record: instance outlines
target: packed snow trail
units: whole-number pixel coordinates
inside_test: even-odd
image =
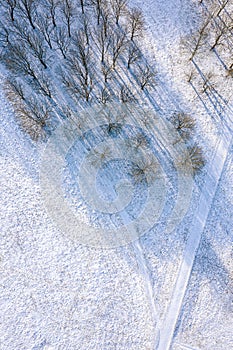
[[[202,234],[204,230],[213,201],[217,190],[218,184],[221,178],[228,153],[232,146],[232,136],[229,130],[225,127],[224,132],[216,146],[213,155],[212,160],[209,164],[206,177],[205,184],[201,193],[199,204],[194,214],[193,220],[183,257],[169,307],[160,330],[160,342],[157,350],[169,350],[171,346],[176,325],[181,309],[183,301],[194,263],[195,258],[200,242]]]
[[[153,321],[155,326],[154,343],[154,348],[157,348],[159,341],[160,336],[158,326],[159,322],[158,315],[159,314],[156,306],[155,301],[151,278],[150,277],[150,272],[146,263],[146,262],[142,249],[140,242],[140,240],[136,240],[138,241],[133,242],[133,247],[137,261],[138,266],[145,283],[145,290],[150,308]]]

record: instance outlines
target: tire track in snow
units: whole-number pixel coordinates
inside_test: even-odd
[[[225,129],[221,136],[221,140],[216,143],[214,148],[213,157],[208,166],[208,175],[206,176],[205,183],[200,199],[199,205],[195,212],[188,239],[185,248],[182,261],[180,264],[179,270],[175,286],[174,286],[171,300],[164,318],[161,322],[160,333],[160,341],[159,346],[155,349],[162,350],[166,350],[170,349],[172,342],[176,324],[181,310],[183,300],[189,280],[196,254],[206,223],[215,195],[219,181],[221,178],[227,155],[232,143],[232,137],[229,130],[232,123],[229,117],[228,120],[228,125],[225,125]],[[158,32],[153,30],[153,37],[156,37],[158,42],[162,39],[159,37]],[[174,102],[166,95],[167,105]],[[152,22],[156,24],[154,17],[148,14]],[[232,112],[228,106],[229,110],[228,113],[232,116]],[[152,32],[151,27],[150,30]]]
[[[154,344],[154,348],[157,348],[159,341],[160,336],[158,326],[159,322],[158,315],[159,315],[158,311],[156,307],[153,289],[152,282],[150,276],[149,269],[146,264],[146,262],[141,245],[139,240],[136,240],[133,244],[133,248],[136,259],[140,272],[143,277],[145,285],[145,290],[151,311],[152,318],[155,326],[155,332],[153,344]]]
[[[171,300],[166,314],[161,326],[160,333],[160,342],[157,348],[159,350],[169,350],[171,346],[176,325],[179,316],[186,291],[191,274],[195,258],[200,242],[202,234],[206,225],[210,210],[216,194],[218,184],[221,178],[228,153],[232,145],[232,135],[226,127],[221,138],[217,143],[213,155],[212,159],[207,169],[207,173],[204,185],[201,194],[199,204],[194,214],[193,220],[188,239],[185,248],[182,261],[180,265],[179,271],[175,286],[173,291]]]

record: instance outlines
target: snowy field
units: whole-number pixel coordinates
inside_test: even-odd
[[[202,58],[200,66],[205,70],[216,68],[216,82],[226,103],[222,105],[215,94],[205,99],[195,93],[195,85],[187,84],[186,76],[191,67],[179,40],[198,24],[198,3],[193,0],[130,0],[131,4],[142,8],[147,24],[147,34],[144,40],[146,56],[155,61],[158,72],[158,85],[153,93],[153,99],[145,98],[145,103],[160,116],[170,116],[173,110],[187,110],[196,120],[196,139],[204,150],[206,164],[201,173],[192,185],[192,195],[187,202],[187,213],[182,211],[182,219],[171,232],[164,229],[164,221],[170,205],[180,198],[173,191],[174,183],[170,177],[175,176],[168,164],[163,165],[167,172],[166,184],[171,186],[171,195],[167,200],[162,222],[154,227],[149,217],[149,229],[147,233],[138,237],[130,237],[126,245],[119,244],[108,250],[100,244],[82,244],[85,240],[66,234],[49,210],[44,197],[45,190],[41,186],[41,167],[45,159],[46,146],[44,142],[34,142],[20,128],[12,107],[6,98],[4,88],[5,71],[2,69],[0,89],[0,147],[1,210],[0,219],[1,228],[0,251],[0,350],[113,350],[181,350],[185,349],[202,350],[229,350],[233,348],[232,319],[232,237],[233,195],[232,124],[233,116],[232,79],[225,79],[216,67],[219,63],[214,55]],[[82,154],[82,145],[77,142],[66,158],[68,166],[64,170],[64,190],[71,206],[89,219],[95,228],[104,225],[111,225],[113,220],[120,227],[128,223],[146,201],[148,195],[142,183],[137,185],[133,193],[135,205],[120,217],[96,216],[80,200],[80,192],[75,183],[80,167],[76,164],[75,153]],[[97,185],[107,199],[113,200],[112,184],[107,182],[106,169],[100,166]],[[107,172],[116,170],[119,177],[114,179],[114,184],[121,179],[120,169],[127,169],[128,163],[121,164],[119,160],[125,150],[119,141],[117,161],[111,163]],[[89,193],[83,182],[83,192],[94,199],[91,204],[98,205],[93,193]],[[54,176],[57,163],[47,169]],[[82,182],[92,168],[85,167]],[[127,130],[122,131],[126,139],[131,131]],[[89,234],[80,226],[79,233]],[[127,187],[123,203],[127,202]],[[154,153],[159,152],[155,144]]]

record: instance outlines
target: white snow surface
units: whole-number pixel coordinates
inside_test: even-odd
[[[0,350],[37,350],[90,349],[103,350],[114,349],[177,350],[186,349],[219,350],[232,348],[232,281],[232,259],[233,173],[231,131],[226,126],[231,126],[232,112],[230,102],[224,114],[225,124],[216,116],[213,106],[208,105],[209,114],[185,81],[185,73],[189,68],[179,46],[180,39],[197,21],[197,6],[193,0],[170,0],[142,1],[132,0],[131,3],[143,9],[148,25],[148,34],[145,38],[145,48],[151,59],[155,58],[161,82],[155,94],[156,101],[166,114],[176,109],[183,109],[194,115],[197,122],[197,137],[200,144],[204,146],[208,163],[195,188],[189,212],[177,229],[164,237],[159,230],[153,230],[134,243],[124,247],[110,250],[89,248],[69,239],[52,221],[45,208],[41,194],[39,179],[40,158],[45,147],[43,143],[34,143],[21,131],[12,109],[5,97],[3,84],[0,85],[0,179],[1,183],[0,246]],[[231,101],[232,87],[229,81],[222,86],[223,95]],[[222,83],[222,76],[217,76],[217,82]],[[215,65],[214,57],[210,64]]]

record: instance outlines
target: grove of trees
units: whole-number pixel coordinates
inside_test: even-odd
[[[231,0],[199,0],[200,20],[199,27],[182,39],[182,47],[184,48],[188,55],[190,62],[195,62],[201,65],[204,60],[212,55],[215,55],[217,61],[220,65],[225,73],[225,77],[233,77],[233,58],[232,54],[233,48],[233,9]],[[198,82],[202,93],[214,88],[214,75],[211,71],[206,75],[201,77]],[[199,73],[194,68],[188,76],[188,83],[192,82]],[[203,65],[207,65],[204,62]]]
[[[1,7],[0,14],[0,56],[1,62],[9,72],[6,86],[7,94],[13,105],[22,125],[33,138],[37,139],[51,130],[58,120],[74,117],[79,109],[98,103],[105,104],[110,101],[125,103],[134,101],[140,104],[143,94],[156,85],[156,72],[143,54],[142,43],[146,25],[142,11],[136,7],[130,7],[127,0],[0,0]],[[177,128],[181,135],[190,138],[193,130],[192,119],[183,115]],[[109,123],[109,133],[115,131],[120,126]],[[197,43],[192,52],[192,58],[197,53]],[[145,168],[151,168],[151,164],[145,164]],[[217,46],[222,39],[217,39]]]
[[[37,100],[39,105],[43,104],[47,111],[43,116],[48,118],[48,122],[31,114],[31,120],[45,127],[55,115],[64,117],[67,103],[72,111],[77,111],[77,105],[97,103],[106,103],[111,100],[120,101],[124,103],[130,100],[140,98],[140,90],[148,89],[155,84],[156,73],[143,57],[140,44],[142,39],[145,26],[144,18],[140,9],[128,7],[128,0],[0,0],[1,7],[0,20],[0,53],[1,61],[10,72],[7,83],[10,96],[27,115]]]

